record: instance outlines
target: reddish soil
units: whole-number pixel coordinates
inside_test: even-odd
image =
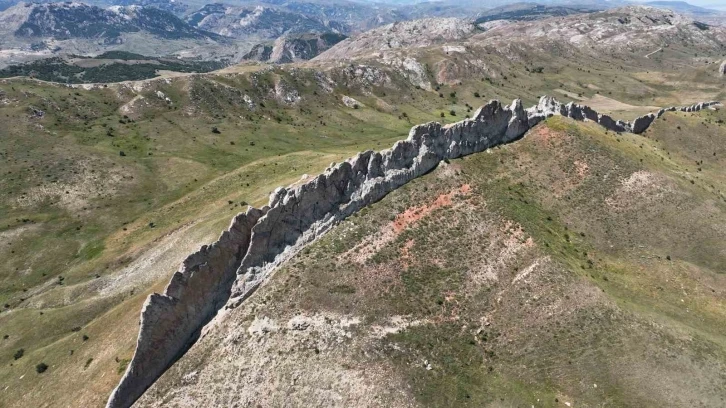
[[[393,222],[393,231],[397,234],[404,230],[409,225],[421,219],[436,209],[453,205],[452,204],[452,199],[458,195],[468,195],[471,190],[471,186],[468,184],[464,184],[460,188],[439,196],[431,204],[417,207],[412,207],[397,216]]]
[[[561,133],[553,130],[547,126],[538,126],[527,136],[535,141],[533,142],[540,144],[551,143],[555,139],[562,135]]]

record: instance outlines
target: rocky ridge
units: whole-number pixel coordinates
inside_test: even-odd
[[[339,164],[331,164],[325,172],[307,183],[293,188],[278,188],[271,195],[269,205],[259,209],[251,208],[234,218],[229,229],[214,243],[189,256],[172,278],[164,294],[153,294],[146,300],[141,314],[140,331],[135,354],[118,386],[108,401],[107,408],[129,407],[195,341],[204,325],[211,320],[225,303],[230,308],[238,305],[258,288],[276,267],[344,219],[364,207],[381,199],[388,193],[435,168],[440,161],[464,156],[516,140],[541,121],[553,115],[566,116],[578,121],[591,120],[612,131],[642,133],[658,117],[669,111],[696,112],[719,103],[705,102],[682,108],[667,108],[638,118],[632,122],[619,121],[585,106],[572,103],[562,104],[550,97],[542,97],[537,105],[525,110],[518,99],[507,107],[495,100],[482,107],[471,118],[449,125],[433,122],[413,127],[407,139],[398,142],[390,149],[379,152],[367,151]]]

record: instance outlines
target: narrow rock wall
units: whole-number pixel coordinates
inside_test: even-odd
[[[120,383],[110,396],[107,407],[130,407],[143,393],[193,342],[202,328],[226,302],[235,279],[235,273],[249,245],[252,227],[267,210],[250,208],[247,212],[237,215],[232,221],[228,230],[222,233],[218,241],[208,246],[202,246],[199,251],[191,255],[183,262],[180,270],[173,275],[164,294],[152,294],[146,301],[142,309],[139,335],[135,352]]]
[[[681,108],[670,108],[637,118],[633,123],[615,120],[588,107],[572,103],[564,105],[549,97],[542,97],[537,105],[526,110],[518,99],[509,106],[503,106],[495,100],[477,110],[473,117],[447,126],[433,122],[413,127],[406,140],[396,142],[392,148],[379,152],[367,151],[339,164],[329,166],[324,173],[307,183],[292,189],[279,188],[271,195],[269,205],[260,210],[252,208],[234,218],[228,231],[224,232],[218,241],[189,256],[172,278],[163,295],[153,294],[147,299],[141,314],[140,332],[135,353],[124,376],[108,401],[107,408],[127,408],[196,340],[202,327],[213,318],[222,306],[236,307],[259,286],[276,266],[288,259],[308,243],[325,233],[337,223],[362,208],[381,199],[388,193],[435,168],[440,161],[472,154],[520,138],[531,128],[546,118],[555,115],[596,122],[612,131],[641,133],[649,127],[653,120],[668,111],[697,111],[716,104],[708,102]]]

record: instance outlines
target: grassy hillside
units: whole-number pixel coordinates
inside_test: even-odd
[[[643,136],[608,133],[597,126],[555,117],[538,126],[519,142],[441,165],[434,172],[414,181],[346,221],[280,269],[250,301],[229,313],[143,397],[139,406],[163,406],[206,401],[211,406],[226,406],[234,401],[260,405],[425,406],[722,406],[726,352],[723,258],[726,217],[723,140],[726,136],[725,111],[696,113],[668,113]]]

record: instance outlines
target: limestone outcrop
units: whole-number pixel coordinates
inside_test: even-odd
[[[396,142],[392,148],[378,152],[367,151],[339,164],[332,164],[322,173],[307,183],[291,188],[278,188],[271,194],[269,205],[261,209],[252,208],[234,218],[230,227],[213,245],[202,247],[198,252],[189,256],[172,278],[163,295],[151,295],[143,307],[137,348],[124,376],[108,402],[107,408],[127,408],[196,340],[202,327],[213,318],[221,307],[236,307],[268,278],[272,270],[342,220],[364,207],[381,199],[390,192],[433,169],[442,161],[484,151],[489,148],[516,140],[547,117],[562,115],[581,121],[593,121],[612,131],[639,133],[645,131],[656,118],[671,110],[697,111],[717,103],[707,102],[683,108],[669,108],[637,118],[633,123],[620,121],[599,113],[588,107],[572,103],[562,104],[549,97],[542,97],[537,105],[525,110],[518,99],[507,107],[494,100],[479,109],[471,118],[446,126],[433,122],[413,127],[405,140]]]
[[[246,213],[239,214],[232,221],[230,226],[215,243],[202,247],[183,262],[180,270],[173,275],[164,294],[152,294],[146,301],[142,309],[140,329],[136,350],[120,383],[109,398],[107,407],[129,407],[187,348],[194,341],[202,327],[207,323],[226,302],[235,279],[235,273],[249,245],[252,227],[265,212],[267,208],[259,209],[249,208]]]

